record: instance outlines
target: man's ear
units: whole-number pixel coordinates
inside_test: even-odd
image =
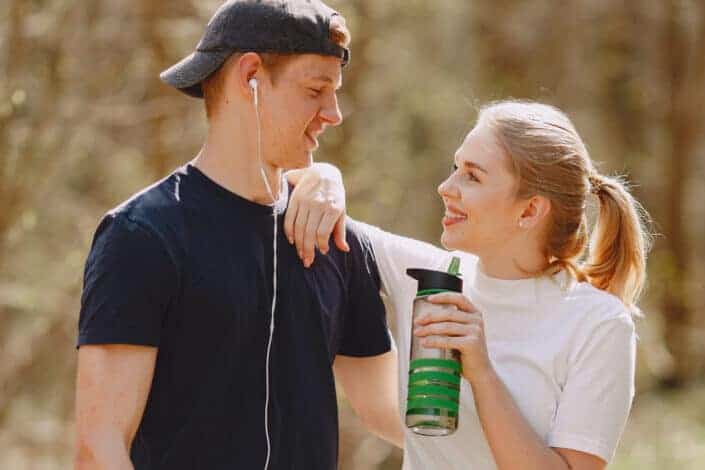
[[[252,90],[249,83],[250,79],[255,78],[259,78],[262,70],[262,60],[258,53],[249,52],[241,55],[232,65],[227,77],[226,82],[227,92],[239,95],[249,100],[252,96]]]

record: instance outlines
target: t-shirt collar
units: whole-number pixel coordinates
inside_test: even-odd
[[[274,205],[259,204],[233,192],[213,180],[190,162],[183,167],[183,173],[187,176],[193,178],[199,189],[221,202],[235,208],[246,210],[254,214],[268,215],[272,215],[274,208],[278,214],[284,213],[288,205],[289,191],[289,185],[284,182],[281,185],[280,195]]]

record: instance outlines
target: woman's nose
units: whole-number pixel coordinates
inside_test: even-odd
[[[444,198],[449,197],[447,198],[453,197],[457,192],[454,187],[452,180],[454,175],[450,175],[446,180],[439,184],[437,190],[440,196]]]

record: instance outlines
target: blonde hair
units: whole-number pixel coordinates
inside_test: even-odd
[[[585,281],[618,297],[635,315],[640,312],[636,305],[646,280],[646,260],[652,238],[646,227],[650,220],[646,211],[631,195],[623,178],[603,176],[596,171],[587,149],[569,118],[560,110],[550,105],[521,101],[503,101],[489,104],[481,109],[478,121],[490,126],[498,142],[509,157],[512,172],[518,177],[517,197],[524,199],[540,195],[550,200],[551,205],[545,250],[548,264],[545,270],[532,274],[539,275],[565,270],[579,281]],[[599,198],[599,216],[590,236],[587,225],[587,202],[591,193]]]

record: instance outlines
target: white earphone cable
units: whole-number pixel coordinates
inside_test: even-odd
[[[273,289],[271,309],[271,315],[269,335],[266,352],[265,373],[265,394],[264,423],[266,438],[267,449],[264,470],[268,470],[271,456],[271,441],[268,416],[270,393],[270,362],[271,350],[275,326],[275,313],[277,293],[277,247],[278,225],[277,200],[275,198],[264,169],[261,152],[261,127],[259,111],[258,94],[258,89],[256,79],[251,79],[249,83],[253,92],[256,118],[257,138],[257,154],[260,167],[260,172],[265,184],[268,194],[272,200],[274,226],[273,235]]]

